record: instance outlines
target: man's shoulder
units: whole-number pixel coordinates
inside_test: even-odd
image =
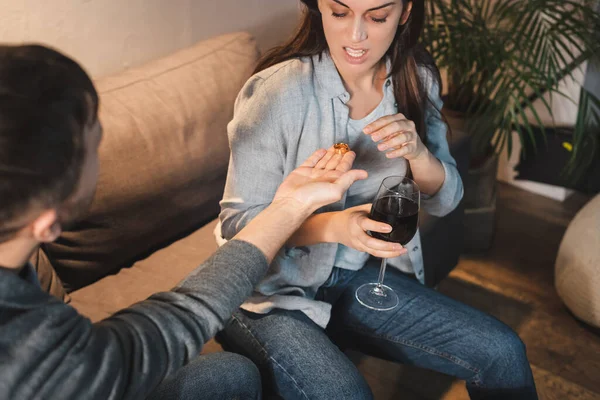
[[[17,301],[22,298],[29,300],[47,298],[54,298],[40,288],[35,268],[30,264],[26,264],[23,268],[17,271],[12,271],[5,268],[0,268],[0,297],[6,302]]]
[[[0,268],[0,317],[2,324],[8,324],[12,322],[29,326],[37,324],[41,324],[43,319],[56,317],[57,313],[64,315],[65,310],[71,317],[76,311],[62,302],[62,301],[43,290],[38,283],[37,276],[34,269],[31,265],[26,265],[23,270],[18,273]],[[25,315],[35,315],[35,318],[24,318]]]

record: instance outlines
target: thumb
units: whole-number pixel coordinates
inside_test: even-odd
[[[351,185],[356,181],[365,179],[368,177],[368,173],[363,170],[351,170],[346,172],[342,175],[334,182],[336,186],[340,187],[344,192],[348,190]]]
[[[361,205],[354,207],[355,212],[356,211],[363,211],[367,213],[367,214],[370,213],[372,206],[371,202],[366,204]]]

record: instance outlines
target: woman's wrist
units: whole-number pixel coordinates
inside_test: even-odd
[[[425,166],[427,164],[431,163],[433,157],[435,160],[435,157],[429,150],[426,146],[423,146],[424,148],[418,156],[414,158],[408,160],[409,163],[412,169],[416,167],[417,168],[421,166]]]
[[[322,225],[323,229],[322,238],[325,243],[339,243],[338,232],[338,228],[340,224],[339,215],[342,213],[338,211],[336,212],[329,212],[321,214],[323,219]]]
[[[416,158],[409,161],[414,180],[419,186],[421,193],[431,196],[435,195],[443,185],[445,178],[445,171],[440,160],[427,149],[426,149],[423,154]]]
[[[334,219],[336,212],[328,212],[324,213],[314,214],[307,218],[300,228],[294,233],[287,243],[288,246],[292,247],[312,245],[322,243],[334,243],[337,237],[335,230],[335,224]]]

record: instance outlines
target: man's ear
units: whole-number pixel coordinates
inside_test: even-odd
[[[62,231],[58,218],[57,211],[53,209],[45,211],[41,214],[29,225],[31,229],[30,231],[34,239],[39,242],[44,243],[52,242],[58,238]]]
[[[412,9],[413,5],[413,1],[409,1],[407,4],[405,9],[403,10],[399,25],[404,25],[408,20],[410,16]]]

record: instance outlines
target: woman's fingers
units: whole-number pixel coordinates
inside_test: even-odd
[[[385,140],[378,144],[377,148],[381,151],[385,151],[389,149],[397,149],[408,143],[412,140],[413,136],[411,133],[407,132],[395,133],[397,134],[392,135]]]
[[[387,233],[391,232],[392,228],[389,224],[377,221],[364,217],[359,223],[359,224],[363,231],[371,231],[383,233]]]
[[[361,244],[360,247],[363,247],[360,250],[368,253],[376,257],[389,258],[397,257],[407,252],[407,250],[399,244],[385,241],[374,238],[365,233],[358,238]]]
[[[396,251],[400,251],[403,247],[397,243],[381,240],[370,236],[366,233],[359,235],[358,240],[367,248],[373,250],[387,251],[391,252]]]
[[[398,114],[394,114],[382,117],[371,123],[366,126],[362,131],[366,134],[371,135],[377,131],[395,121],[402,120],[406,120],[406,118],[403,114],[399,113]]]
[[[396,158],[403,157],[409,154],[414,152],[416,147],[412,144],[408,144],[392,151],[387,152],[386,155],[387,158]]]
[[[407,253],[407,251],[405,248],[401,249],[403,250],[390,252],[386,251],[373,250],[371,251],[367,250],[368,253],[375,257],[382,258],[395,258]]]
[[[368,218],[367,215],[362,215],[357,223],[361,230],[361,231],[354,236],[358,241],[362,250],[374,256],[388,258],[399,256],[407,252],[405,248],[399,244],[375,238],[367,233],[368,232],[390,233],[392,231],[392,227],[388,224]],[[370,203],[365,205],[361,206],[363,212],[367,213],[370,209]]]

